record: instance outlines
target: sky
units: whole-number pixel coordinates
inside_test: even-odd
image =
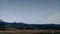
[[[0,0],[0,19],[4,20],[6,22],[22,22],[30,24],[60,24],[60,0]]]

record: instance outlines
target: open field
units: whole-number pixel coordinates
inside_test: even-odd
[[[60,30],[24,30],[15,29],[11,30],[2,30],[4,31],[0,30],[0,34],[60,34]]]

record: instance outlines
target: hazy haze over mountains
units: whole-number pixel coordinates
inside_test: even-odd
[[[60,0],[0,0],[0,19],[1,19],[7,22],[16,22],[14,21],[18,22],[22,22],[32,24],[60,24]]]

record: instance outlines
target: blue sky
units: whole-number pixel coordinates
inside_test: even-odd
[[[16,22],[14,21],[19,22],[24,22],[30,24],[60,24],[60,0],[0,0],[0,19],[1,19],[7,22]]]

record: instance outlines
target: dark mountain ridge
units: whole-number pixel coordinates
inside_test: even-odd
[[[5,28],[11,28],[24,29],[47,29],[52,30],[50,29],[57,30],[55,29],[60,30],[60,24],[26,24],[22,22],[18,23],[14,22],[14,23],[5,22],[1,20],[0,21],[0,29]]]

